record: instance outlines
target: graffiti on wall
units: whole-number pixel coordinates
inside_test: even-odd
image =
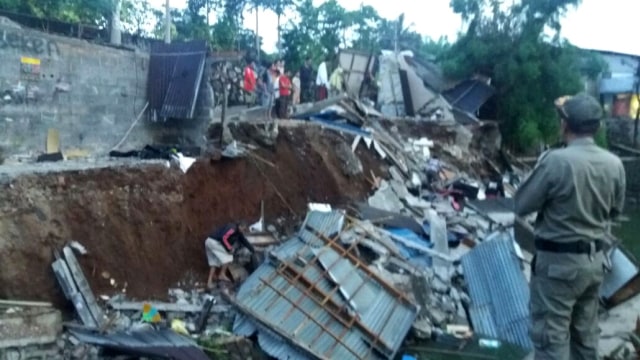
[[[24,83],[20,81],[16,84],[7,88],[0,90],[0,104],[4,105],[13,104],[38,104],[42,99],[44,94],[40,87],[32,83]]]
[[[36,35],[26,34],[19,30],[0,30],[0,50],[13,49],[19,50],[24,53],[39,55],[56,56],[60,55],[58,46],[56,42]]]

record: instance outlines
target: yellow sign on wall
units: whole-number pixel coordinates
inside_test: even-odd
[[[24,64],[33,65],[37,65],[39,66],[41,64],[40,59],[36,58],[26,57],[21,57],[21,63]]]
[[[35,81],[39,79],[41,71],[41,67],[40,66],[41,62],[39,58],[21,57],[21,77],[25,80]]]

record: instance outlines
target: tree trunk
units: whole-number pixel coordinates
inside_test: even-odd
[[[278,11],[277,16],[277,46],[279,59],[281,56],[281,38],[280,40],[281,32],[281,28],[280,24],[281,20],[281,11]]]
[[[257,4],[255,8],[256,18],[255,38],[256,57],[256,61],[259,62],[260,58],[260,51],[259,32],[259,19],[258,8]]]
[[[111,16],[110,43],[113,45],[121,45],[121,31],[120,16],[121,10],[122,0],[115,0],[114,5]]]

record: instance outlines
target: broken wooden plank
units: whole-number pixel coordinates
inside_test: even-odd
[[[94,295],[76,257],[70,247],[65,246],[63,250],[64,257],[66,262],[80,293],[81,293],[86,302],[88,309],[95,320],[99,327],[103,325],[104,321],[104,316],[101,309],[98,305]]]
[[[610,144],[611,147],[620,150],[636,155],[640,155],[640,150],[621,144]]]
[[[80,319],[85,326],[95,328],[99,327],[89,310],[85,299],[79,292],[66,262],[62,259],[59,259],[53,262],[52,267],[59,284],[68,300],[72,302]]]
[[[267,233],[258,233],[256,234],[251,234],[245,235],[246,239],[253,245],[256,246],[267,246],[277,244],[281,242],[272,235]]]
[[[108,303],[112,309],[120,311],[142,311],[144,304],[149,304],[156,309],[161,312],[188,313],[199,313],[203,310],[203,305],[169,303],[159,302],[147,302],[113,301]],[[223,305],[213,305],[211,311],[215,313],[223,313],[229,310],[232,307]]]
[[[16,300],[1,300],[0,298],[0,307],[53,307],[53,305],[49,302],[28,301]]]

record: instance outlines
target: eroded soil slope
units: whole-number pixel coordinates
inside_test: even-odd
[[[291,219],[304,214],[308,201],[342,204],[364,197],[371,188],[364,175],[348,178],[343,175],[340,161],[332,150],[340,138],[331,133],[320,134],[318,129],[283,129],[274,150],[258,150],[260,156],[273,163],[275,167],[248,158],[218,162],[200,159],[186,175],[158,164],[131,168],[116,168],[22,176],[2,185],[0,192],[0,298],[48,300],[61,304],[63,300],[50,267],[55,251],[72,239],[85,245],[90,254],[79,258],[96,294],[112,294],[127,284],[127,295],[142,299],[165,296],[168,287],[188,278],[204,282],[207,270],[203,249],[204,236],[214,227],[238,219],[258,220],[260,203],[264,199],[267,222],[274,223],[279,219]],[[364,174],[380,173],[379,163],[371,152],[361,148],[358,152],[364,166]],[[117,289],[108,283],[112,277],[117,283]]]

